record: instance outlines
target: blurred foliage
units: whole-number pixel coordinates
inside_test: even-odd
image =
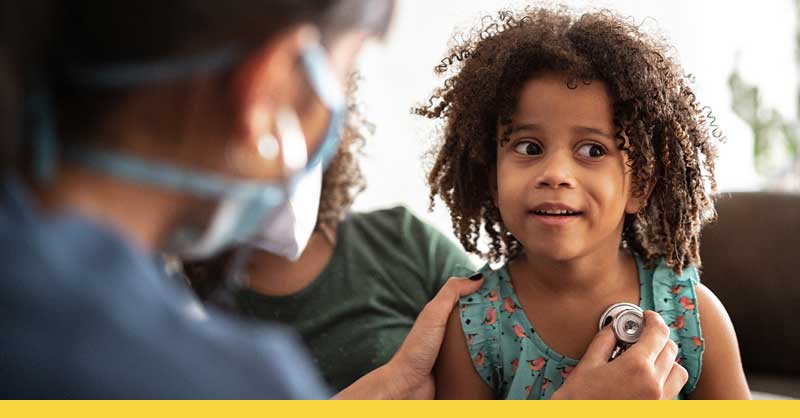
[[[760,92],[758,87],[743,80],[737,69],[730,75],[728,82],[732,95],[732,107],[734,112],[751,127],[754,138],[753,156],[756,168],[760,174],[765,174],[769,167],[769,157],[773,147],[783,147],[789,159],[795,160],[798,156],[798,139],[797,124],[786,120],[782,114],[773,108],[767,108],[762,102]]]
[[[732,110],[751,127],[754,139],[753,154],[755,167],[758,173],[764,176],[800,176],[796,167],[800,167],[800,130],[797,122],[800,117],[800,95],[798,95],[798,115],[791,119],[787,118],[774,108],[766,106],[763,102],[759,87],[743,79],[737,67],[728,78],[728,83],[732,97]],[[795,61],[800,69],[800,29],[795,29]],[[794,0],[795,16],[800,22],[800,0]]]

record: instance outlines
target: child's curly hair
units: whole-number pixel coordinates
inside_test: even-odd
[[[347,87],[347,118],[343,128],[340,148],[323,175],[321,197],[316,229],[323,231],[331,242],[335,241],[334,233],[336,226],[344,217],[358,195],[365,189],[366,185],[358,160],[367,138],[374,134],[375,126],[366,118],[363,103],[359,100],[358,91],[364,78],[360,73],[354,72],[349,77]]]
[[[578,82],[601,81],[606,85],[613,103],[614,117],[620,149],[626,150],[633,177],[633,193],[641,197],[650,192],[646,205],[636,215],[626,215],[622,242],[640,254],[651,266],[656,258],[663,257],[668,265],[677,272],[690,265],[701,267],[699,242],[702,225],[716,217],[712,196],[717,191],[713,173],[717,145],[722,139],[708,107],[700,107],[690,86],[690,79],[669,55],[671,47],[641,32],[638,26],[606,10],[578,15],[563,7],[558,9],[530,8],[517,12],[505,10],[481,20],[481,27],[467,34],[457,34],[447,56],[434,70],[449,76],[442,87],[435,90],[426,104],[414,109],[415,113],[443,122],[443,137],[432,151],[434,159],[429,175],[431,207],[436,196],[440,196],[449,208],[455,233],[466,250],[495,261],[509,260],[519,254],[522,245],[504,225],[491,193],[490,174],[496,163],[496,146],[508,140],[511,119],[523,84],[540,73],[555,72],[567,75],[569,88],[576,88]],[[488,236],[488,252],[477,249],[482,229]]]

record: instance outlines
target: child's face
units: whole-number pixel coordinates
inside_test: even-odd
[[[497,148],[497,190],[496,199],[504,224],[524,246],[526,253],[565,262],[601,248],[616,248],[620,244],[624,213],[636,213],[642,200],[631,197],[631,177],[626,163],[627,155],[618,149],[618,142],[614,137],[615,131],[612,102],[602,81],[594,81],[588,84],[578,81],[576,89],[569,89],[565,77],[557,75],[545,75],[531,80],[523,85],[518,106],[512,118],[512,132],[507,143]]]

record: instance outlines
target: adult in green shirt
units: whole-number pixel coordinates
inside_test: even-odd
[[[290,325],[301,334],[324,378],[334,390],[342,390],[363,375],[389,361],[412,327],[418,314],[449,277],[471,269],[470,261],[456,245],[413,215],[408,209],[398,207],[393,209],[350,214],[338,224],[335,245],[318,234],[312,238],[311,247],[295,262],[284,263],[274,254],[259,251],[251,260],[249,267],[251,273],[250,286],[236,293],[235,307],[238,311],[258,319],[277,321]],[[262,273],[277,271],[296,280],[288,288],[269,279],[276,276]],[[319,262],[328,258],[326,265]]]

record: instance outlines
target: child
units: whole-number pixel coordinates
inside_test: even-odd
[[[713,294],[698,281],[700,228],[715,216],[711,193],[715,193],[714,162],[717,138],[668,46],[640,32],[639,27],[606,11],[578,16],[565,9],[528,9],[520,13],[504,11],[482,20],[482,27],[453,47],[451,56],[435,69],[440,72],[458,69],[417,113],[444,121],[443,141],[435,150],[435,162],[430,173],[431,199],[439,195],[451,210],[455,233],[467,250],[504,264],[497,271],[483,266],[484,285],[478,293],[462,298],[450,321],[437,367],[437,397],[447,398],[549,399],[576,366],[597,330],[599,316],[613,303],[628,302],[659,313],[670,327],[671,350],[660,363],[672,367],[673,354],[690,375],[679,398],[748,398],[749,393],[741,366],[735,334],[725,310]],[[479,250],[481,231],[486,233],[488,251]]]

